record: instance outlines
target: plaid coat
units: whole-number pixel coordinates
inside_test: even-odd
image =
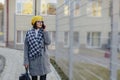
[[[30,60],[28,56],[28,47],[29,49],[28,43],[26,39],[25,37],[24,48],[24,64],[28,64],[29,66],[29,71],[31,76],[40,76],[46,74],[47,74],[51,71],[50,68],[50,63],[47,51],[47,47],[51,42],[49,34],[47,31],[44,31],[44,38],[45,40],[43,44],[45,44],[45,51],[43,47],[42,52],[42,56],[40,56],[34,60]]]

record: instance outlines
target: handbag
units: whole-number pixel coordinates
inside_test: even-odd
[[[30,77],[28,72],[28,68],[26,68],[25,67],[26,71],[23,75],[22,73],[20,77],[19,75],[19,80],[30,80]]]

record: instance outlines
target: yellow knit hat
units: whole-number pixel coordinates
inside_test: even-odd
[[[33,18],[32,16],[31,24],[34,25],[36,21],[43,21],[43,17],[41,16],[34,16]]]

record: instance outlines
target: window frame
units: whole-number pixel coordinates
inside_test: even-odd
[[[16,33],[16,44],[24,44],[24,40],[23,35],[24,37],[24,31],[26,32],[28,31],[23,30],[17,30]],[[21,33],[21,37],[20,35],[21,38],[19,43],[17,40],[18,34],[18,31],[22,32]]]
[[[69,46],[69,37],[70,39],[69,35],[70,37],[69,31],[65,31],[64,32],[64,41],[63,39],[64,43],[64,47],[68,48]],[[66,38],[65,33],[67,32],[67,37],[68,41],[67,39],[67,44],[64,42],[66,42],[65,39]]]
[[[64,0],[64,9],[63,7],[64,11],[63,9],[64,12],[63,15],[66,16],[70,16],[70,7],[69,9],[70,5],[69,7],[70,2],[67,1],[69,0]],[[68,10],[67,15],[65,11],[67,10],[67,12]],[[65,8],[66,6],[67,8],[66,10]]]
[[[40,2],[40,15],[45,16],[57,16],[55,15],[57,14],[53,15],[47,13],[47,9],[46,9],[45,13],[46,12],[45,14],[42,14],[42,0]],[[56,4],[56,10],[57,8],[57,3],[58,3],[57,0],[56,1],[56,3],[53,4]],[[50,3],[52,2],[47,2],[46,0],[46,4]]]
[[[54,41],[54,39],[53,39],[53,33],[57,31],[49,31],[50,32],[50,39],[51,39],[50,49],[53,49],[54,50],[57,47],[55,45],[56,42]],[[57,39],[55,38],[55,40]],[[55,37],[57,37],[55,36]],[[56,34],[55,34],[56,35]]]
[[[15,13],[16,15],[20,15],[23,16],[21,15],[25,16],[29,16],[30,15],[30,16],[35,14],[34,9],[35,11],[35,0],[31,0],[33,1],[33,7],[32,8],[33,12],[31,14],[25,14],[16,12],[18,11],[17,8],[17,0],[14,1],[16,1],[15,4]],[[24,1],[26,0],[22,0]],[[22,6],[21,5],[21,7],[22,7]],[[21,11],[22,11],[22,10],[21,9]]]
[[[22,39],[23,41],[23,32],[21,30],[17,30],[16,33],[16,44],[23,44]],[[20,42],[18,42],[18,38],[17,40],[18,36],[18,31],[20,31]]]
[[[74,31],[73,34],[73,41],[74,47],[80,47],[80,35],[79,31]],[[77,43],[79,44],[75,45],[74,40],[75,42],[74,36],[77,32],[78,37],[77,35],[78,41]]]
[[[88,44],[88,41],[87,42],[86,46],[89,48],[101,48],[101,36],[101,32],[91,32],[87,32],[87,41],[88,39],[88,33],[90,34],[90,38],[89,41],[90,40]],[[100,35],[100,37],[99,35],[97,39],[100,39],[99,41],[99,45],[98,46],[94,46],[93,43],[93,33],[99,33]]]
[[[56,39],[56,38],[53,38],[54,32],[56,33],[56,31],[49,31],[50,32],[51,43],[52,45],[55,45],[55,40],[54,39]],[[55,34],[55,35],[57,35]],[[57,37],[55,36],[55,37]]]
[[[80,11],[80,2],[81,0],[75,0],[74,3],[74,17],[76,17],[81,16]],[[78,5],[79,3],[79,14],[77,16],[75,13],[76,8],[77,4],[78,1],[79,1]]]
[[[87,11],[87,16],[90,17],[94,17],[101,18],[102,16],[102,0],[100,2],[101,10],[100,8],[101,14],[99,17],[97,10],[98,12],[99,6],[99,0],[93,1],[95,0],[88,0],[89,4],[88,2],[86,13]],[[93,7],[92,9],[93,3],[96,3],[97,4],[96,8],[97,6],[96,15],[95,17],[93,14]],[[87,10],[90,9],[90,11]],[[90,13],[91,13],[91,14],[90,15]]]

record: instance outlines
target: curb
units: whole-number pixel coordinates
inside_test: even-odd
[[[61,79],[59,75],[55,69],[52,64],[50,64],[53,71],[57,77],[57,80],[61,80]]]
[[[0,75],[2,73],[5,67],[5,64],[6,60],[4,56],[0,55],[0,60],[2,64],[0,64]]]

